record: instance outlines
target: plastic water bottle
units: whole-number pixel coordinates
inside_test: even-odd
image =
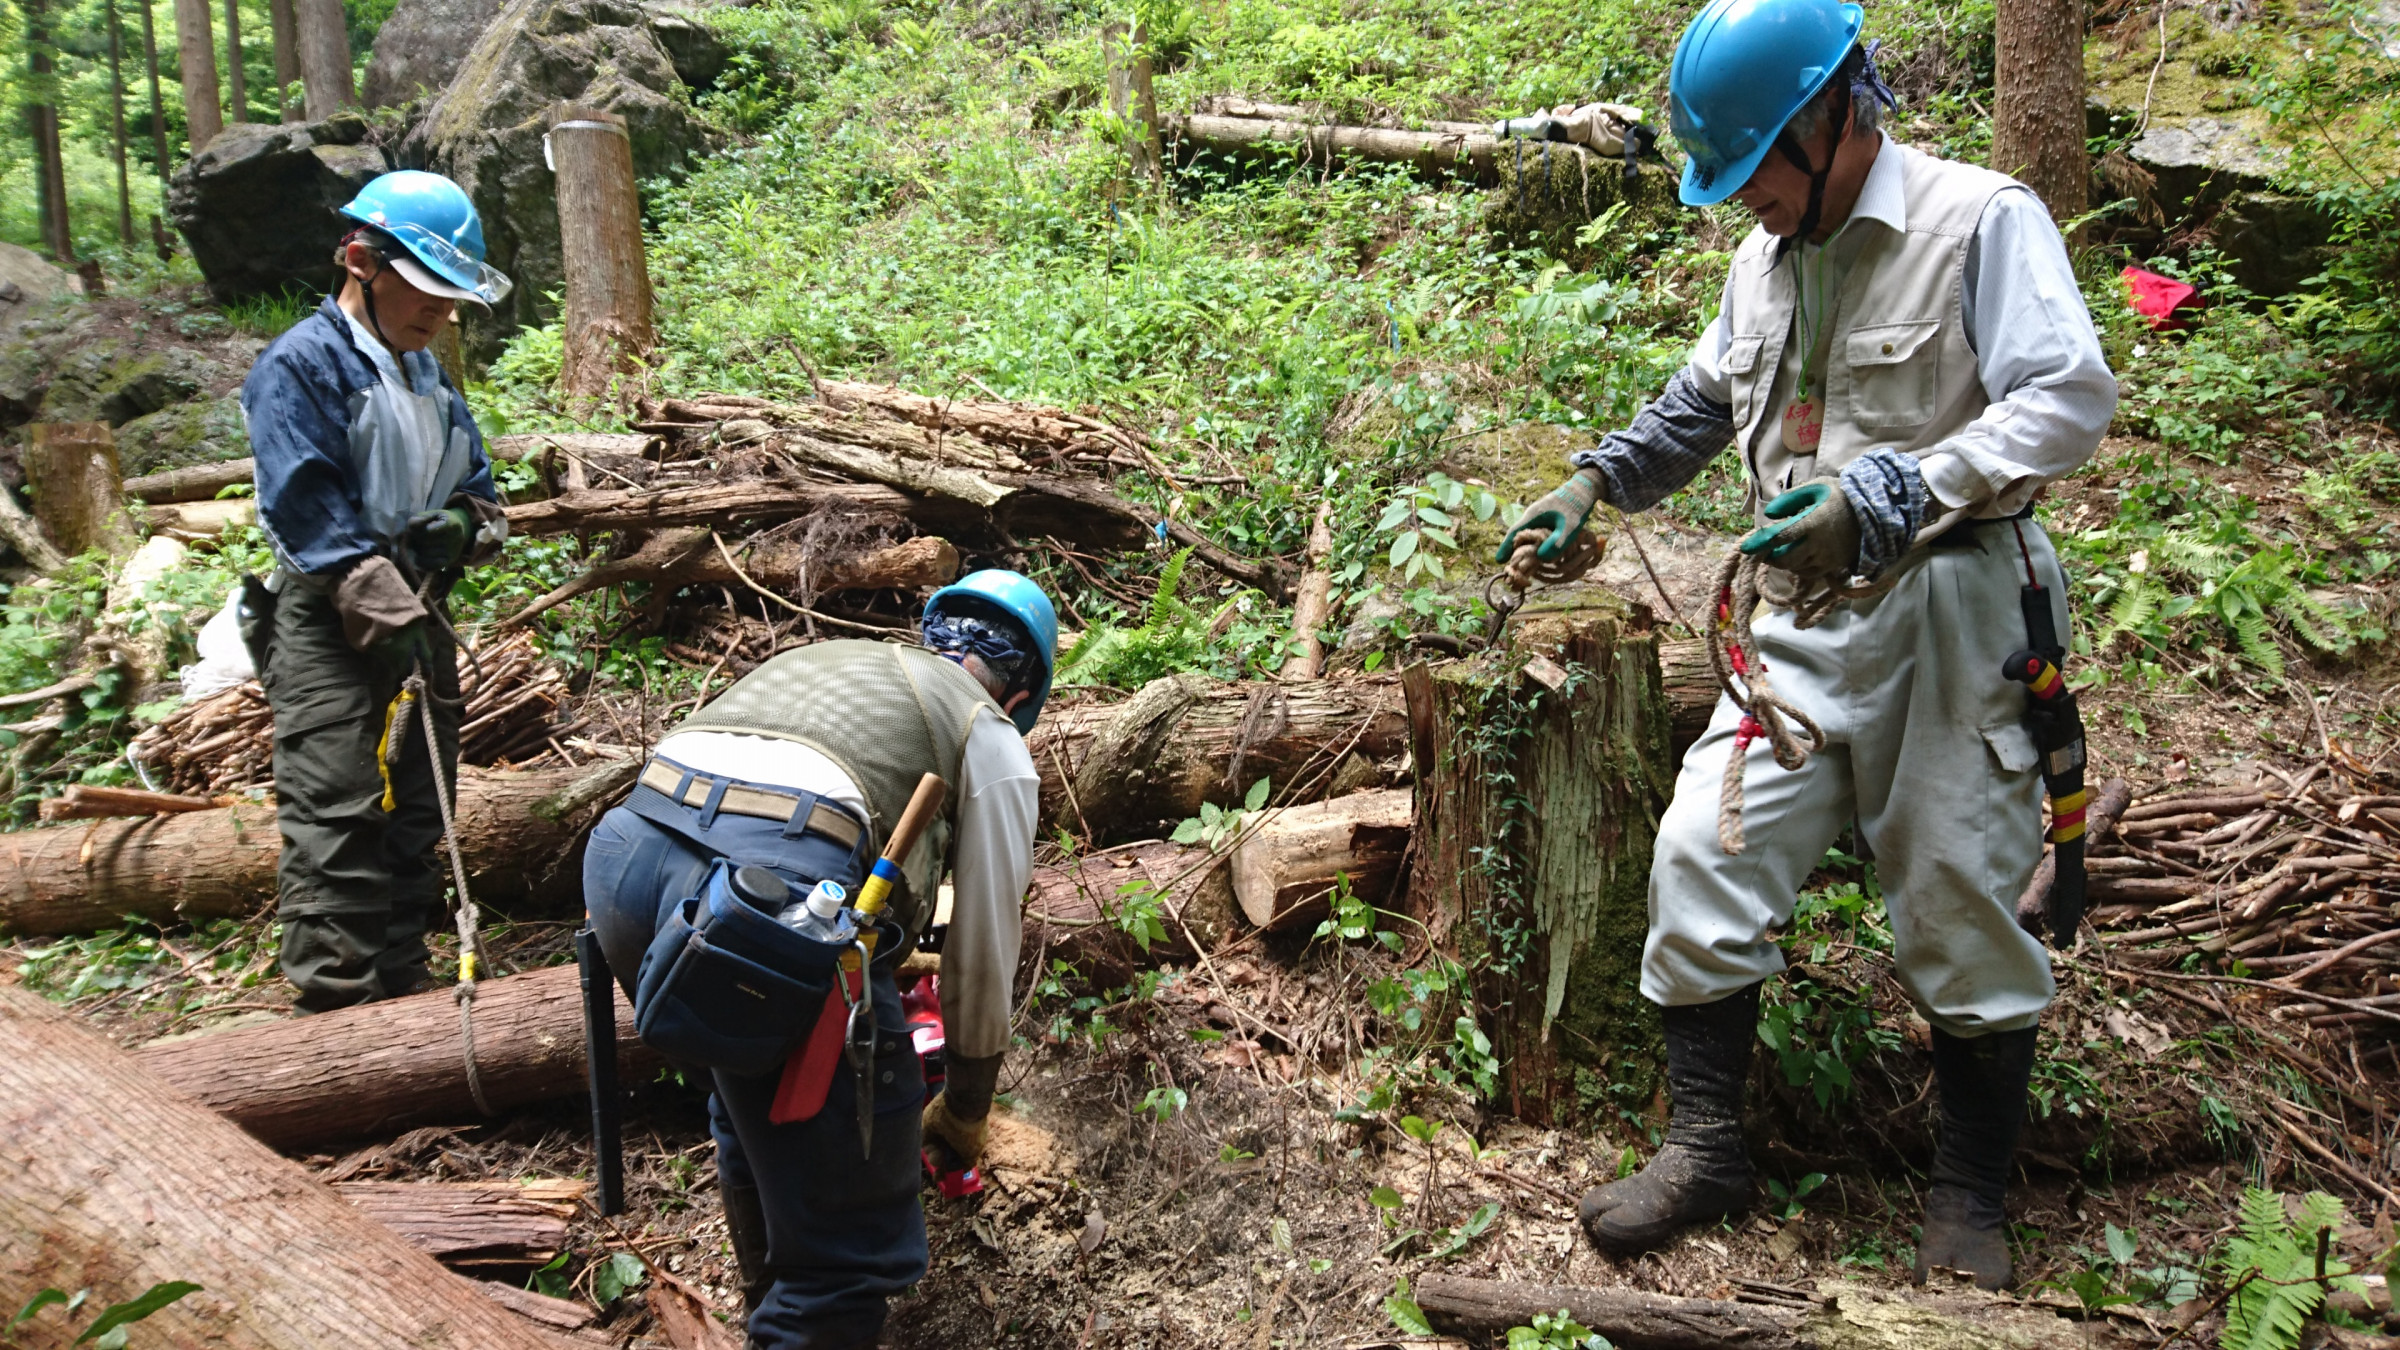
[[[812,940],[837,945],[847,944],[855,937],[856,929],[847,916],[847,892],[837,883],[824,879],[804,899],[787,907],[778,916],[779,921]]]

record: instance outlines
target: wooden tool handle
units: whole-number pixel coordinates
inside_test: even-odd
[[[922,777],[902,815],[889,837],[881,857],[897,864],[903,862],[920,836],[938,813],[946,799],[947,787],[943,779],[932,773],[926,773]]]

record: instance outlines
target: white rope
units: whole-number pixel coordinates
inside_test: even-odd
[[[1735,548],[1720,568],[1713,589],[1718,612],[1706,628],[1710,661],[1722,690],[1744,714],[1729,754],[1721,787],[1718,826],[1720,846],[1728,856],[1744,851],[1743,813],[1746,752],[1752,740],[1766,739],[1779,767],[1795,772],[1826,745],[1823,731],[1806,713],[1773,691],[1752,630],[1752,616],[1760,602],[1759,579],[1765,564]],[[1795,627],[1814,627],[1848,592],[1830,589],[1800,597],[1793,607]],[[1808,734],[1806,746],[1792,728],[1794,723]]]
[[[444,774],[433,715],[431,693],[424,675],[424,662],[420,656],[404,687],[417,702],[458,903],[455,913],[459,945],[460,976],[454,992],[459,1009],[465,1073],[470,1092],[478,1109],[487,1116],[496,1115],[481,1084],[476,1058],[472,1014],[476,985],[476,972],[482,958],[477,911],[468,887],[467,876],[456,828],[449,784]]]

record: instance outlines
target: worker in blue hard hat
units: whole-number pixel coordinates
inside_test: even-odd
[[[982,570],[934,593],[924,606],[921,646],[858,639],[815,642],[774,656],[674,728],[657,744],[629,798],[594,827],[583,865],[589,922],[648,1042],[709,1076],[719,1179],[753,1350],[846,1350],[875,1344],[891,1297],[926,1275],[929,1251],[919,1196],[921,1140],[938,1139],[965,1165],[979,1160],[1002,1057],[1011,1042],[1011,998],[1039,807],[1039,776],[1024,743],[1048,695],[1056,663],[1057,618],[1042,588],[1014,571]],[[862,1050],[846,1063],[798,1054],[833,998],[840,952],[802,913],[823,882],[837,888],[829,912],[856,892],[928,772],[948,786],[938,818],[905,857],[868,970],[864,1014],[847,1022]],[[951,911],[940,937],[939,995],[947,1032],[945,1085],[928,1104],[893,973],[936,921],[936,894],[949,876]],[[684,955],[699,943],[729,955],[761,998],[712,1004],[713,980]],[[777,930],[776,916],[814,942]]]
[[[455,778],[458,713],[454,642],[442,614],[445,596],[465,565],[496,553],[507,533],[481,435],[461,395],[427,350],[462,300],[486,305],[506,296],[508,280],[484,264],[480,220],[465,193],[445,177],[411,170],[379,176],[341,211],[356,224],[337,250],[339,290],[259,356],[240,395],[255,459],[260,523],[275,551],[275,572],[245,584],[241,624],[274,715],[282,966],[306,1012],[407,994],[426,978],[424,933],[440,906],[443,875],[432,854],[443,828],[426,746],[386,757],[388,723],[403,685],[414,673],[429,689],[443,777]]]
[[[2116,393],[2059,232],[2036,196],[2006,175],[1939,159],[1896,141],[1878,125],[1894,98],[1879,77],[1859,6],[1831,0],[1710,0],[1681,35],[1670,70],[1670,127],[1686,155],[1680,196],[1695,207],[1737,200],[1757,222],[1734,256],[1719,308],[1683,367],[1631,425],[1572,458],[1579,471],[1511,528],[1500,555],[1537,540],[1540,558],[1560,555],[1601,500],[1627,512],[1649,509],[1733,445],[1748,476],[1757,527],[1738,547],[1763,565],[1755,638],[1774,691],[1822,727],[1824,748],[1787,773],[1729,697],[1687,757],[1656,843],[1641,989],[1663,1008],[1672,1113],[1666,1143],[1645,1170],[1585,1195],[1581,1219],[1596,1245],[1620,1253],[1657,1246],[1682,1227],[1741,1211],[1754,1193],[1738,1121],[1763,983],[1784,967],[1770,930],[1790,919],[1797,888],[1853,821],[1876,862],[1892,924],[1898,980],[1930,1027],[1942,1118],[1916,1267],[1948,1266],[1994,1288],[2011,1278],[2002,1206],[2041,1013],[2054,992],[2046,953],[2013,914],[2042,854],[2041,777],[2021,689],[2000,675],[2006,658],[2066,631],[2065,588],[2052,547],[2031,512],[2040,490],[2087,461],[2112,417]],[[1720,803],[1729,777],[1746,788],[1739,829],[1720,832]]]

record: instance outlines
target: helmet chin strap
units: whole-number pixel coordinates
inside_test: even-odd
[[[1829,119],[1828,135],[1831,142],[1823,168],[1814,166],[1787,127],[1778,133],[1775,145],[1787,160],[1809,177],[1810,187],[1808,204],[1793,235],[1778,242],[1777,261],[1791,249],[1810,239],[1821,224],[1825,191],[1840,148],[1847,138],[1853,106],[1851,86],[1845,81],[1841,84],[1837,115]]]
[[[382,344],[397,358],[400,351],[380,326],[372,284],[389,265],[381,248],[359,237],[365,230],[359,230],[344,239],[344,262],[347,267],[346,246],[354,242],[368,248],[376,259],[375,269],[364,279],[360,279],[352,272],[351,277],[359,282],[369,329]]]

